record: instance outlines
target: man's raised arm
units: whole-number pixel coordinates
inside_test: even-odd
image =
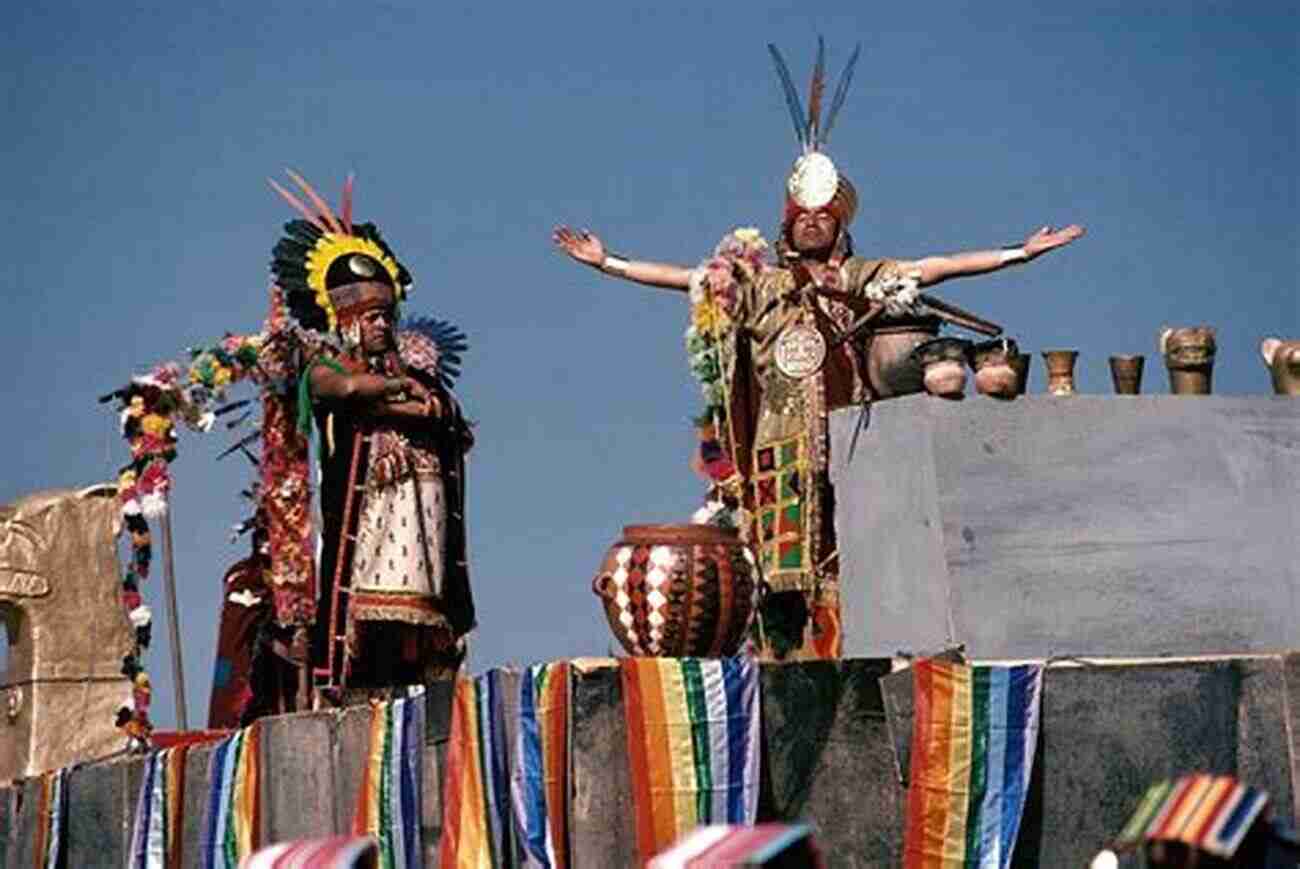
[[[920,286],[931,286],[952,278],[981,274],[996,271],[1007,266],[1031,260],[1047,252],[1068,244],[1084,234],[1084,228],[1075,224],[1059,229],[1047,225],[1030,235],[1020,247],[1005,249],[974,251],[941,256],[932,256],[915,261],[914,266],[921,271]]]
[[[599,237],[587,231],[576,231],[562,225],[555,228],[552,238],[556,246],[576,261],[592,267],[606,274],[650,286],[686,292],[689,286],[691,269],[671,264],[627,259],[607,252],[603,243]]]

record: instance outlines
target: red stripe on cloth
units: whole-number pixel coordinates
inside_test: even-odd
[[[454,695],[451,734],[448,746],[447,766],[448,772],[444,786],[443,801],[443,827],[439,850],[439,866],[449,867],[457,865],[456,858],[461,836],[462,794],[466,763],[474,763],[474,758],[468,756],[466,750],[467,744],[462,735],[474,723],[466,720],[466,686],[470,686],[470,693],[472,698],[472,683],[462,677],[458,680]]]
[[[649,762],[645,729],[645,713],[641,672],[641,658],[621,661],[623,697],[626,711],[628,752],[633,792],[638,850],[641,855],[652,855],[655,843],[654,821],[652,809]]]

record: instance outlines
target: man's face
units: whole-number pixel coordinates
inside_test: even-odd
[[[834,216],[826,209],[800,212],[790,227],[790,239],[795,249],[801,253],[811,253],[829,250],[834,243],[838,233],[838,223]]]
[[[365,311],[359,318],[360,325],[362,349],[366,354],[381,354],[392,348],[392,308],[379,307]]]

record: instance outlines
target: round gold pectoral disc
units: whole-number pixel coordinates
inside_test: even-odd
[[[826,354],[826,342],[818,330],[804,322],[786,328],[778,338],[775,350],[775,361],[778,368],[784,375],[793,379],[801,379],[816,373],[823,365]]]

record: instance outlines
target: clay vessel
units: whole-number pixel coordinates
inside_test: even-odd
[[[1141,383],[1144,364],[1144,355],[1114,355],[1109,358],[1109,365],[1115,393],[1122,395],[1135,395],[1140,394]]]
[[[924,373],[923,368],[912,351],[919,345],[935,338],[937,333],[935,329],[890,329],[874,333],[870,339],[867,356],[867,367],[870,384],[877,399],[918,393],[924,389]]]
[[[1013,339],[1001,338],[974,345],[971,349],[971,360],[975,373],[975,385],[978,393],[992,397],[1003,399],[1012,399],[1019,394],[1020,377],[1011,361],[1019,355],[1018,346]]]
[[[1276,395],[1300,396],[1300,340],[1283,340],[1275,338],[1266,338],[1261,344],[1260,350],[1271,375],[1274,391]]]
[[[1042,352],[1048,375],[1047,393],[1056,396],[1067,396],[1075,394],[1074,373],[1074,368],[1079,352],[1072,350],[1051,350]]]
[[[1201,395],[1210,394],[1212,390],[1212,372],[1216,351],[1215,330],[1210,327],[1185,327],[1179,328],[1165,327],[1160,334],[1159,345],[1169,373],[1171,391],[1177,395]]]
[[[630,656],[725,657],[738,653],[758,602],[758,571],[749,548],[740,542],[738,532],[705,525],[626,525],[620,538],[610,547],[593,582],[593,591],[601,600],[610,628]]]
[[[926,391],[933,395],[954,400],[963,399],[967,375],[966,370],[969,342],[953,338],[937,338],[918,345],[912,352],[923,368],[923,380]]]
[[[1010,359],[1010,363],[1017,376],[1016,389],[1016,395],[1026,395],[1028,380],[1032,357],[1030,354],[1020,353],[1016,353]]]

